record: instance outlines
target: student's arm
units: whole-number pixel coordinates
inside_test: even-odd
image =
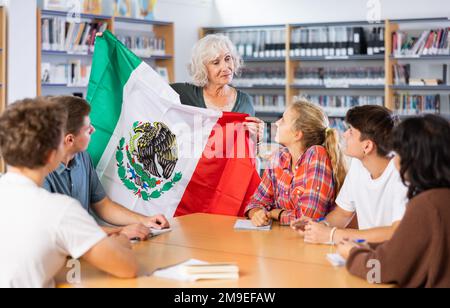
[[[355,248],[351,245],[347,243],[341,243],[338,247],[338,251],[343,257],[348,258],[347,267],[351,274],[364,278],[366,278],[369,271],[373,271],[373,260],[378,261],[381,268],[380,276],[381,280],[380,283],[396,283],[404,287],[423,287],[427,280],[425,274],[429,272],[430,260],[435,252],[430,247],[436,234],[439,234],[440,227],[436,225],[436,221],[439,221],[439,216],[427,207],[422,204],[413,204],[411,203],[405,216],[391,240],[376,246],[361,248]],[[372,261],[369,265],[368,261]]]
[[[163,215],[157,215],[152,217],[148,217],[132,212],[121,205],[114,202],[107,196],[105,191],[96,172],[91,158],[88,153],[83,153],[83,157],[85,160],[89,173],[90,199],[91,207],[101,219],[112,225],[119,226],[124,226],[121,228],[104,228],[104,231],[108,234],[119,232],[127,235],[130,239],[137,238],[144,240],[149,236],[149,228],[161,229],[170,227],[169,223]]]
[[[330,226],[339,228],[343,229],[347,227],[351,222],[355,216],[355,212],[350,212],[345,210],[338,206],[336,206],[336,208],[326,217],[326,221]]]
[[[130,238],[139,238],[143,240],[146,239],[149,234],[149,228],[161,229],[170,227],[170,225],[166,218],[162,215],[158,215],[151,217],[147,217],[131,211],[120,205],[112,201],[109,197],[105,197],[103,200],[92,205],[93,210],[98,214],[98,216],[108,223],[119,226],[125,226],[118,229],[116,228],[104,228],[105,232],[108,234],[119,232],[126,235]]]
[[[355,216],[355,212],[350,212],[343,209],[337,206],[334,210],[327,215],[326,220],[321,224],[328,224],[330,227],[334,227],[342,229],[346,228]],[[305,231],[297,227],[302,223],[307,224],[305,223],[313,222],[313,219],[305,216],[296,221],[291,223],[291,227],[298,232],[301,236],[305,236]],[[327,241],[329,240],[327,237]]]
[[[391,227],[383,227],[366,230],[340,229],[336,230],[333,238],[331,237],[333,228],[320,223],[310,222],[305,228],[305,242],[316,244],[323,244],[332,242],[338,243],[345,239],[354,240],[363,239],[371,243],[379,243],[390,240],[401,222],[395,222]]]
[[[138,262],[125,235],[114,235],[104,239],[88,251],[82,258],[83,259],[95,267],[114,276],[121,278],[135,278],[138,274]]]
[[[264,174],[262,181],[255,194],[252,198],[245,210],[245,216],[251,219],[253,224],[258,227],[268,225],[270,220],[270,212],[274,206],[274,191],[272,181],[272,169],[267,169]]]
[[[82,258],[104,271],[122,278],[131,278],[137,275],[138,268],[136,259],[131,251],[128,239],[124,236],[115,235],[111,237],[107,237],[105,233],[101,230],[93,218],[83,209],[79,203],[72,199],[64,197],[60,200],[63,207],[65,203],[66,208],[56,229],[56,243],[61,251],[75,259]]]

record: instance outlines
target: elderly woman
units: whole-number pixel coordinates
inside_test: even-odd
[[[187,105],[203,108],[213,109],[226,112],[235,112],[249,114],[246,125],[252,135],[260,142],[262,139],[264,131],[264,122],[255,117],[255,111],[251,97],[247,94],[236,89],[231,86],[234,76],[238,74],[243,63],[242,60],[235,47],[228,37],[221,35],[209,35],[202,39],[194,46],[192,58],[189,68],[194,84],[184,83],[171,84],[172,88],[180,95],[181,103]]]

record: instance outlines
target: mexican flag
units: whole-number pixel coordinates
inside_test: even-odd
[[[246,114],[226,113],[182,105],[177,94],[150,66],[141,60],[129,50],[109,32],[105,32],[103,36],[97,38],[87,98],[92,108],[91,119],[96,131],[93,135],[89,150],[104,188],[111,199],[134,211],[145,215],[164,214],[169,217],[178,216],[194,213],[208,213],[238,216],[242,216],[244,208],[261,182],[255,167],[255,148],[243,125]]]

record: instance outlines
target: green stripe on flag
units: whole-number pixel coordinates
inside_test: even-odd
[[[143,61],[139,58],[128,49],[110,32],[106,30],[102,37],[97,37],[96,40],[91,73],[87,96],[87,100],[90,104],[92,109],[90,117],[93,125],[96,129],[91,141],[88,151],[92,157],[95,166],[97,166],[106,148],[115,129],[122,110],[123,96],[123,90],[132,73]]]

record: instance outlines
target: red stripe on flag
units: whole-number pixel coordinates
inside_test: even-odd
[[[196,213],[204,213],[234,216],[243,216],[245,208],[258,187],[261,181],[255,167],[256,161],[254,153],[254,143],[250,140],[242,125],[248,115],[233,113],[224,113],[222,118],[220,118],[209,138],[208,143],[174,216],[176,217]],[[211,151],[217,154],[211,159]],[[219,144],[215,141],[222,141],[225,146]],[[227,130],[235,132],[226,134]],[[243,133],[246,138],[240,138]]]

